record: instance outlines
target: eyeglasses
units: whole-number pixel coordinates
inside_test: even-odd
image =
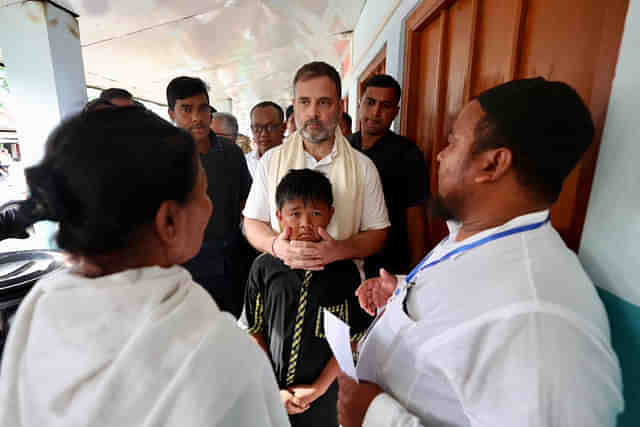
[[[257,135],[264,131],[266,131],[266,133],[271,133],[276,131],[282,128],[282,123],[278,123],[280,124],[257,125],[251,125],[251,129],[254,134]]]

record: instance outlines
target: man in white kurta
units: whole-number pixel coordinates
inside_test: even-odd
[[[558,195],[563,181],[593,140],[594,128],[588,110],[575,91],[563,83],[532,79],[506,83],[482,94],[463,109],[455,123],[445,149],[439,153],[439,183],[437,203],[457,221],[448,221],[450,233],[407,277],[393,276],[383,271],[381,277],[365,282],[358,291],[361,304],[370,312],[383,311],[360,347],[359,371],[365,381],[358,384],[344,376],[340,377],[339,415],[343,427],[369,426],[613,427],[624,406],[619,362],[611,346],[607,316],[595,289],[575,254],[569,250],[549,220],[549,208]]]
[[[373,162],[363,154],[353,148],[339,130],[338,121],[343,110],[341,97],[341,83],[339,74],[332,66],[323,62],[312,62],[301,67],[294,78],[295,114],[298,130],[287,138],[283,144],[266,152],[260,159],[243,214],[246,235],[250,243],[258,250],[270,253],[291,267],[312,270],[341,259],[360,259],[378,252],[383,248],[390,224],[379,174]],[[309,168],[325,173],[332,184],[335,212],[327,230],[321,230],[322,242],[290,242],[285,230],[280,230],[276,216],[275,190],[281,178],[291,169]]]
[[[15,427],[72,427],[172,426],[189,427],[212,426],[289,426],[270,364],[262,351],[236,326],[231,315],[221,312],[205,290],[192,281],[190,274],[183,267],[175,266],[170,268],[146,267],[95,278],[88,278],[64,271],[39,281],[20,306],[4,350],[0,383],[0,426]]]
[[[406,425],[445,426],[611,426],[622,407],[621,380],[617,358],[611,348],[609,330],[606,314],[593,286],[574,253],[569,250],[548,221],[538,229],[509,236],[461,253],[419,273],[406,301],[406,313],[399,295],[388,304],[389,327],[394,333],[393,341],[376,350],[376,377],[372,380],[386,390],[371,403],[363,425],[368,427]],[[457,248],[503,231],[544,221],[548,215],[548,210],[517,217],[501,226],[490,229],[461,242],[455,242],[458,226],[450,223],[450,238],[434,250],[430,258],[436,260]],[[405,293],[406,283],[401,276],[398,289]],[[367,346],[374,343],[365,343],[361,357],[367,357]],[[390,311],[391,304],[400,309]]]

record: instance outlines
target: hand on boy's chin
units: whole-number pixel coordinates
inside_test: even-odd
[[[340,255],[339,251],[340,247],[324,228],[319,227],[317,231],[317,240],[313,241],[300,240],[299,238],[304,236],[297,236],[289,226],[273,241],[274,255],[282,260],[285,264],[294,269],[314,270],[323,270],[325,265],[338,260]]]
[[[305,233],[300,233],[293,235],[293,237],[289,240],[294,241],[314,242],[318,242],[322,240],[321,239],[319,235],[313,232],[303,232]]]

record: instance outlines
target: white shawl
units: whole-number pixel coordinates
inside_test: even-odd
[[[0,377],[0,425],[13,427],[102,426],[289,426],[270,364],[264,354],[235,323],[229,314],[221,312],[210,297],[182,267],[167,268],[153,267],[131,270],[95,279],[81,277],[65,271],[43,280],[34,287],[20,306],[5,348]]]

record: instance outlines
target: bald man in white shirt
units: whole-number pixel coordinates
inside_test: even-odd
[[[484,92],[463,108],[453,127],[447,146],[439,153],[437,206],[448,221],[450,233],[408,276],[393,276],[382,269],[381,277],[365,281],[357,291],[362,306],[370,313],[383,312],[359,347],[360,371],[367,381],[356,382],[341,374],[338,414],[342,426],[493,426],[613,427],[624,406],[619,362],[611,346],[607,315],[590,279],[549,221],[549,209],[561,191],[563,182],[593,141],[594,127],[589,111],[576,92],[566,84],[537,78],[510,82]]]

